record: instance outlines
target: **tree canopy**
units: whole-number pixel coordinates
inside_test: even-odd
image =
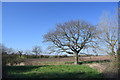
[[[73,21],[69,21],[62,24],[57,24],[54,30],[53,31],[49,31],[48,33],[44,35],[44,41],[47,42],[51,42],[54,46],[56,48],[62,52],[65,52],[69,54],[73,54],[76,55],[77,60],[78,58],[78,52],[79,54],[81,50],[84,49],[88,48],[89,47],[94,47],[95,41],[96,43],[95,38],[97,38],[97,31],[96,27],[87,22],[80,20],[73,20],[75,21],[71,20]]]

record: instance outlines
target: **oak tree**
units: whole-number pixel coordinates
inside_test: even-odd
[[[69,54],[74,54],[75,58],[75,64],[78,64],[78,55],[82,50],[87,48],[92,47],[95,45],[95,39],[97,34],[97,30],[96,27],[95,27],[89,23],[81,20],[73,20],[75,21],[71,20],[73,21],[69,21],[62,24],[57,24],[54,30],[53,31],[49,31],[48,33],[44,35],[44,42],[51,42],[53,45],[50,46],[54,47],[52,46],[56,47],[54,48],[62,52],[65,52]]]

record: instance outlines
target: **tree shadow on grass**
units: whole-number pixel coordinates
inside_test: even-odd
[[[35,77],[40,78],[101,78],[103,77],[99,74],[93,74],[85,72],[70,72],[72,73],[68,72],[60,73],[54,72],[50,72],[52,73],[46,73],[34,75],[33,78],[37,78]],[[32,75],[34,74],[29,74]]]
[[[5,78],[3,77],[8,77],[9,75],[7,74],[13,72],[18,73],[30,71],[34,69],[40,68],[41,67],[45,67],[47,65],[42,65],[44,66],[3,66],[2,69],[2,77]]]
[[[101,74],[100,73],[88,72],[77,72],[79,71],[73,72],[55,72],[57,71],[51,72],[45,72],[47,73],[43,72],[38,72],[40,71],[36,72],[29,72],[30,71],[34,69],[36,69],[42,67],[51,66],[49,65],[45,65],[43,66],[12,66],[6,67],[8,66],[4,67],[4,68],[6,72],[7,73],[3,74],[3,78],[102,78]],[[8,75],[9,71],[16,72],[13,74],[9,74]],[[26,73],[25,74],[21,72],[26,72],[28,73]]]
[[[110,72],[103,72],[103,76],[106,78],[117,78],[118,76],[117,72],[113,72],[109,71]]]
[[[94,74],[81,72],[77,73],[66,73],[68,72],[64,73],[60,73],[52,72],[50,73],[42,73],[44,74],[40,73],[36,73],[22,74],[17,74],[9,76],[8,78],[103,78],[99,75],[101,74]]]

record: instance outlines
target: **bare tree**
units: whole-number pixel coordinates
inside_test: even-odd
[[[43,51],[42,50],[40,46],[34,46],[32,52],[34,52],[37,57],[38,55],[39,54]]]
[[[8,54],[12,54],[16,51],[12,48],[7,48],[7,52]]]
[[[27,59],[29,54],[30,56],[31,51],[30,50],[26,50],[25,53],[27,55]]]
[[[1,42],[0,45],[0,52],[1,54],[8,51],[6,50],[9,48],[5,47]]]
[[[117,47],[118,42],[117,44],[118,40],[118,25],[117,18],[115,16],[111,16],[106,13],[104,13],[101,17],[101,19],[98,25],[98,27],[101,32],[101,34],[99,35],[100,43],[101,47],[102,45],[101,50],[102,50],[106,52],[110,55],[114,56],[114,58],[117,52],[117,49],[118,45]]]
[[[112,62],[108,65],[110,66],[105,70],[109,72],[108,73],[112,74],[112,76],[112,77],[116,77],[117,75],[116,76],[117,72],[118,68],[119,70],[119,65],[117,68],[117,66],[119,62],[118,60],[117,62],[117,51],[119,54],[118,41],[118,30],[119,32],[118,27],[118,17],[116,13],[113,15],[107,13],[103,13],[103,16],[102,14],[101,19],[98,25],[99,30],[101,30],[101,34],[99,36],[100,42],[101,40],[100,45],[101,45],[100,49],[105,52],[109,54],[110,56],[111,54],[111,58]],[[111,73],[115,73],[113,74]]]
[[[20,57],[21,58],[23,51],[21,50],[19,50],[18,53]]]
[[[76,20],[77,21],[72,21],[66,22],[62,24],[57,24],[55,30],[51,31],[50,31],[46,34],[44,36],[44,42],[51,42],[58,51],[65,52],[69,54],[74,54],[75,58],[75,64],[78,64],[78,53],[80,53],[80,51],[89,47],[92,47],[95,41],[96,35],[97,35],[96,31],[97,33],[96,27],[95,27],[92,25],[84,21]]]
[[[3,53],[11,54],[15,52],[16,51],[12,48],[8,48],[1,43],[0,44],[0,52]]]

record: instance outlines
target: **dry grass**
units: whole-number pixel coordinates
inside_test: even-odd
[[[109,63],[93,63],[89,64],[84,64],[92,68],[94,68],[98,70],[100,72],[105,72],[103,71],[107,68],[108,64]]]
[[[114,60],[111,61],[113,62],[108,63],[106,67],[106,68],[103,73],[106,78],[116,78],[118,74],[117,73],[117,62]]]
[[[50,65],[60,65],[58,64],[62,65],[66,63],[64,62],[74,62],[75,61],[74,57],[70,57],[66,58],[46,58],[32,59],[26,59],[24,63],[26,64],[24,65],[47,65],[45,64]],[[110,60],[110,57],[108,56],[94,56],[90,57],[79,57],[79,61],[95,61],[98,60],[96,61],[101,60]]]
[[[98,63],[86,64],[84,64],[89,66],[89,67],[97,69],[98,71],[102,73],[105,78],[117,78],[117,74],[118,76],[117,71],[117,65],[116,60],[112,59],[112,61],[110,62],[102,63]]]

